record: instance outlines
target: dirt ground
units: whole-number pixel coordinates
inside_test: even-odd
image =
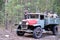
[[[32,35],[33,34],[27,34],[27,33],[23,36],[17,36],[16,33],[15,29],[11,30],[13,31],[6,29],[8,30],[0,28],[0,40],[60,40],[60,34],[59,34],[56,36],[55,36],[50,33],[43,33],[42,38],[38,39],[34,39]],[[60,29],[59,28],[59,30],[60,30]]]

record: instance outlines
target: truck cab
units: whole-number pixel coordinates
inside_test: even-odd
[[[53,18],[46,17],[48,16],[43,14],[43,13],[29,13],[25,16],[27,16],[27,18],[22,20],[21,23],[20,21],[17,29],[17,35],[22,36],[26,33],[32,33],[34,38],[41,38],[41,37],[43,34],[43,30],[48,31],[52,31],[52,32],[55,36],[58,32],[58,28],[57,27],[58,23],[57,20],[59,19]]]

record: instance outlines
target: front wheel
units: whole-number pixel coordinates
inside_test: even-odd
[[[25,32],[21,31],[17,31],[17,35],[19,36],[23,36]]]
[[[58,33],[58,27],[56,26],[54,26],[52,30],[53,34],[53,35],[57,35]]]
[[[22,36],[26,33],[24,31],[20,31],[21,27],[20,25],[19,25],[16,32],[18,36]]]
[[[42,36],[42,28],[40,27],[36,27],[33,32],[33,37],[37,39],[41,38]]]

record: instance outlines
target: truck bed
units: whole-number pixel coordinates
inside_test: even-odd
[[[60,18],[46,18],[45,21],[45,25],[54,24],[60,24]]]

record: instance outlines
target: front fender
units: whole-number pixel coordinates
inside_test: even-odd
[[[43,27],[43,26],[39,24],[32,25],[35,26],[33,27],[40,26],[42,29]]]
[[[21,29],[21,25],[18,25],[17,29]]]
[[[42,26],[39,24],[35,24],[32,26]]]

